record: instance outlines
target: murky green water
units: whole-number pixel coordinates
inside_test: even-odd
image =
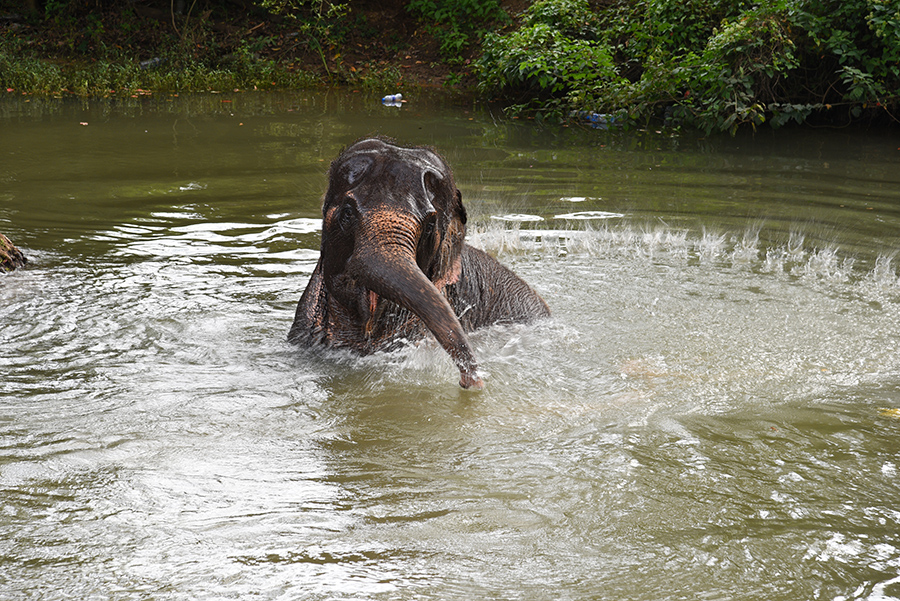
[[[30,255],[30,267],[0,278],[0,599],[871,599],[900,598],[900,234],[900,141],[891,132],[784,132],[717,140],[536,128],[449,99],[412,98],[402,109],[381,107],[372,95],[234,95],[99,102],[0,99],[0,228]],[[488,329],[471,337],[487,383],[482,393],[462,392],[451,360],[433,342],[369,358],[299,352],[284,341],[296,303],[318,256],[318,204],[328,163],[344,145],[370,132],[437,146],[450,161],[469,208],[472,242],[493,252],[541,291],[555,315],[537,326]],[[591,212],[590,220],[555,216]]]

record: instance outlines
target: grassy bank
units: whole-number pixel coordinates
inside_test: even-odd
[[[39,12],[22,14],[20,3],[0,2],[0,89],[29,94],[88,96],[153,92],[196,92],[232,89],[296,89],[327,85],[370,86],[394,86],[404,80],[397,52],[413,51],[411,39],[377,38],[385,26],[381,23],[366,24],[365,14],[349,15],[346,5],[328,1],[298,2],[277,5],[270,2],[207,2],[202,4],[153,0],[130,2],[95,3],[84,0],[47,1]],[[406,21],[415,24],[416,20],[399,1],[387,0]],[[379,19],[391,21],[390,14]]]
[[[14,44],[7,42],[0,45],[0,85],[9,92],[17,92],[29,94],[95,96],[140,94],[148,91],[169,93],[240,89],[273,88],[300,88],[320,85],[320,79],[315,73],[287,69],[273,61],[241,57],[227,65],[214,66],[173,54],[165,55],[141,62],[126,56],[108,56],[98,59],[71,59],[59,61],[29,55]]]

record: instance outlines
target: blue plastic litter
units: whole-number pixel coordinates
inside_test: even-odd
[[[573,111],[572,116],[588,123],[594,128],[601,129],[607,129],[621,124],[615,116],[611,114],[599,113],[588,111]]]

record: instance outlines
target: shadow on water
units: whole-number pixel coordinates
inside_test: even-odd
[[[401,108],[380,106],[374,94],[323,94],[235,94],[77,102],[0,98],[5,158],[0,165],[0,227],[33,258],[28,268],[0,277],[0,586],[13,599],[107,598],[603,599],[760,598],[886,599],[900,597],[900,562],[896,440],[900,432],[900,299],[896,139],[867,132],[788,132],[724,139],[540,128],[501,119],[461,99],[413,98]],[[296,303],[319,255],[319,204],[328,163],[345,143],[374,132],[437,147],[452,164],[469,210],[470,240],[515,269],[549,301],[554,317],[532,326],[496,327],[471,335],[487,386],[481,394],[459,390],[455,366],[433,340],[370,357],[297,350],[284,341]]]

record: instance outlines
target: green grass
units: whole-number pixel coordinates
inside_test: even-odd
[[[144,91],[167,93],[182,93],[242,89],[299,89],[319,86],[323,83],[316,75],[303,71],[291,70],[272,61],[257,60],[249,52],[237,54],[236,58],[224,65],[211,66],[191,59],[174,55],[163,56],[164,61],[157,67],[142,69],[138,61],[125,56],[112,56],[91,61],[56,62],[31,56],[22,50],[21,45],[8,41],[0,41],[0,88],[29,94],[56,95],[69,94],[79,96],[128,95]]]

